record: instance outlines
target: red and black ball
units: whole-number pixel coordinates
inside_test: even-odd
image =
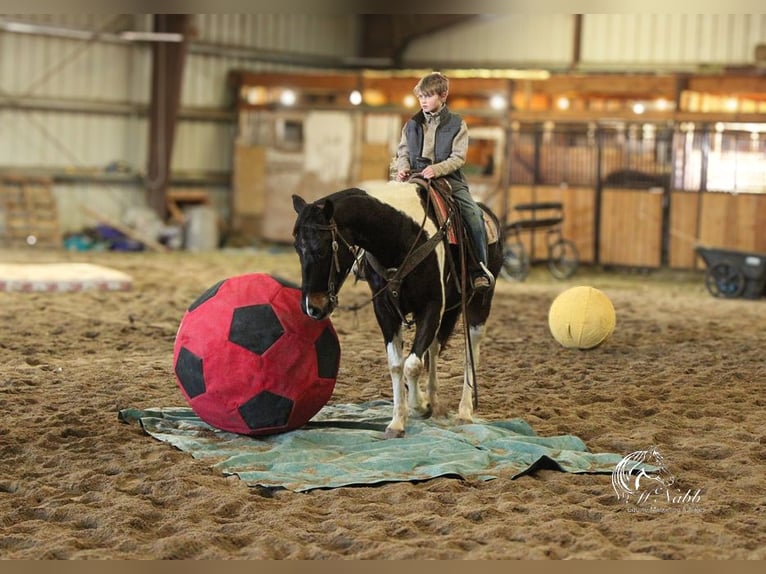
[[[174,367],[178,386],[194,412],[208,424],[225,431],[250,435],[274,434],[299,428],[311,419],[329,400],[334,389],[340,362],[340,347],[336,332],[329,318],[317,321],[306,316],[300,309],[300,291],[297,286],[267,274],[251,273],[222,280],[203,293],[186,311],[177,332],[174,348]]]

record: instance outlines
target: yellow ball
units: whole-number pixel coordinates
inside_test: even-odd
[[[551,333],[555,340],[567,348],[589,349],[597,347],[610,337],[615,327],[616,317],[613,305],[609,298],[601,291],[589,286],[577,286],[568,289],[558,295],[554,300],[549,310],[548,322]]]

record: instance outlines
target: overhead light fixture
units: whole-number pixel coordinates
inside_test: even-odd
[[[297,99],[296,93],[293,90],[287,89],[281,92],[280,97],[280,104],[287,106],[292,106],[296,103]]]
[[[507,101],[505,97],[501,95],[497,94],[498,95],[493,95],[490,99],[490,107],[495,110],[504,110],[507,106]]]
[[[643,114],[645,110],[645,107],[643,103],[638,102],[633,104],[632,109],[635,114]]]
[[[411,108],[415,106],[416,102],[415,96],[411,94],[407,94],[403,99],[403,103],[407,108]]]
[[[362,93],[358,90],[354,90],[350,93],[349,97],[349,101],[352,105],[356,106],[361,104],[363,100]]]
[[[130,41],[162,42],[182,42],[184,38],[183,34],[175,33],[145,32],[133,31],[122,31],[119,35],[122,39]]]
[[[40,34],[74,39],[87,40],[94,38],[97,34],[93,31],[81,30],[42,25],[23,22],[2,20],[0,23],[0,29],[9,32],[27,34]]]
[[[92,30],[87,30],[45,25],[0,19],[0,30],[8,32],[26,34],[35,34],[79,40],[88,40],[101,39],[114,41],[176,42],[182,42],[184,38],[183,34],[173,33],[130,31],[123,31],[118,34],[109,33]]]

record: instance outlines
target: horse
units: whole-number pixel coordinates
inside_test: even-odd
[[[393,416],[385,431],[385,438],[404,437],[409,410],[423,417],[445,417],[448,411],[438,400],[437,357],[454,331],[458,318],[464,313],[466,367],[458,413],[459,422],[470,422],[477,402],[475,374],[485,324],[490,313],[495,284],[483,293],[469,293],[470,284],[461,273],[466,264],[455,245],[445,248],[445,235],[457,215],[452,213],[442,225],[424,188],[415,184],[389,182],[379,191],[350,188],[335,192],[310,203],[293,194],[293,206],[297,214],[293,232],[294,244],[301,266],[301,308],[306,315],[318,320],[328,317],[338,305],[338,293],[353,268],[362,274],[369,285],[374,312],[384,341],[393,390]],[[502,228],[496,216],[484,205],[480,204],[497,240],[488,246],[488,268],[496,277],[502,265]],[[405,357],[402,329],[414,324],[415,330],[409,354]],[[427,398],[418,384],[425,365],[428,373]]]

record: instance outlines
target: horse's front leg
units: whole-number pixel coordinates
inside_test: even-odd
[[[393,417],[386,429],[385,434],[385,438],[399,438],[404,436],[408,413],[405,398],[406,391],[403,375],[403,342],[400,328],[386,344],[387,356],[393,391]]]
[[[466,340],[465,353],[465,365],[464,380],[461,398],[458,411],[458,420],[462,423],[471,423],[473,420],[474,404],[474,390],[476,383],[475,374],[478,368],[480,356],[480,348],[484,330],[484,324],[469,326],[469,332],[470,344]]]

